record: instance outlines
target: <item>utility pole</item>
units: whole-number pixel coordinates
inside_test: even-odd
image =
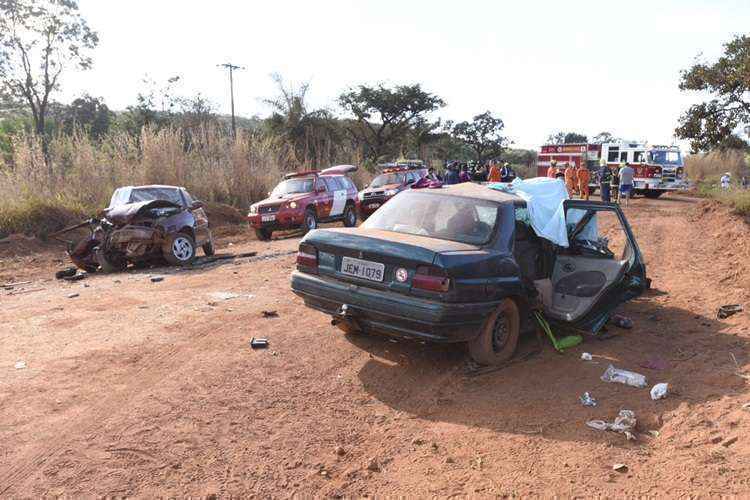
[[[229,71],[230,86],[231,104],[232,131],[233,137],[236,137],[236,124],[234,102],[233,75],[234,70],[244,70],[244,67],[237,66],[230,63],[225,63],[217,65],[218,67],[228,69]]]

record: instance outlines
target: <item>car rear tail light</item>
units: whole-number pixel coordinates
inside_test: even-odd
[[[430,291],[439,292],[447,292],[450,288],[450,279],[445,272],[445,271],[439,268],[428,266],[419,266],[412,280],[412,284],[413,288]]]
[[[302,243],[299,248],[296,261],[298,266],[303,267],[309,268],[313,268],[317,269],[318,265],[318,253],[317,249],[313,246],[308,244]]]

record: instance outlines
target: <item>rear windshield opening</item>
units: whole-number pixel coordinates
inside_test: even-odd
[[[498,218],[498,204],[489,201],[416,191],[406,191],[396,196],[377,211],[364,223],[362,227],[430,237],[477,245],[489,243]]]

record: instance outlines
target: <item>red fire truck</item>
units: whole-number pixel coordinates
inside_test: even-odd
[[[600,166],[600,161],[603,157],[609,166],[619,167],[621,163],[627,162],[635,170],[634,183],[634,192],[650,198],[657,198],[665,192],[687,188],[683,159],[680,149],[675,146],[648,145],[647,143],[635,141],[618,141],[602,144],[558,144],[543,145],[537,159],[538,176],[546,176],[551,161],[555,160],[561,176],[566,163],[577,167],[584,163],[592,173],[591,178],[592,193],[598,184],[598,170]]]

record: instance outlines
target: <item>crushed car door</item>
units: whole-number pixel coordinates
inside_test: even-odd
[[[606,323],[610,314],[619,304],[638,296],[649,287],[642,255],[629,225],[619,206],[590,201],[566,200],[564,204],[569,243],[569,248],[558,247],[551,280],[551,292],[545,304],[545,310],[551,318],[570,323],[576,328],[596,333]]]

